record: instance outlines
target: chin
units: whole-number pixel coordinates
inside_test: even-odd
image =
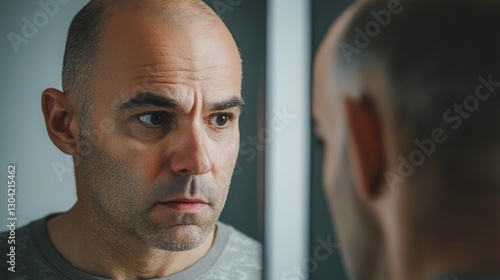
[[[195,249],[205,242],[212,231],[214,227],[201,227],[197,225],[178,225],[174,226],[171,226],[165,229],[149,233],[142,232],[142,240],[151,246],[162,250],[171,251],[187,251]]]

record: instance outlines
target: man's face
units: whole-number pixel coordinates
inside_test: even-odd
[[[239,133],[238,120],[242,107],[241,92],[241,65],[239,55],[233,39],[221,22],[208,21],[192,22],[170,22],[159,14],[145,10],[129,11],[113,15],[106,28],[100,47],[98,73],[91,86],[91,136],[83,134],[79,144],[80,150],[87,149],[89,154],[83,156],[77,170],[79,200],[108,225],[157,248],[174,251],[193,249],[200,245],[212,231],[225,202],[239,148]]]

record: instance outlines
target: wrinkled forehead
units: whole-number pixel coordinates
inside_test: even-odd
[[[238,50],[232,36],[222,22],[197,22],[195,18],[192,23],[187,23],[172,21],[151,13],[148,9],[126,10],[112,16],[108,23],[100,46],[98,71],[100,83],[113,84],[123,87],[141,87],[148,86],[185,84],[187,80],[211,85],[211,91],[224,90],[234,91],[241,88],[241,63]],[[149,91],[155,91],[155,88],[144,88]]]
[[[215,66],[216,62],[227,63],[235,60],[239,65],[239,55],[234,40],[224,24],[220,21],[202,18],[193,18],[188,22],[176,20],[164,15],[158,15],[148,9],[127,10],[112,16],[107,25],[101,45],[101,57],[105,59],[115,58],[114,63],[146,64],[154,60],[168,59],[172,55],[177,56],[182,60],[194,62],[203,62]]]

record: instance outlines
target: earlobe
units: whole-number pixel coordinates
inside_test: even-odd
[[[50,138],[55,145],[64,153],[71,155],[77,155],[76,136],[78,133],[78,128],[77,121],[75,118],[75,107],[73,103],[66,94],[56,89],[50,88],[44,91],[42,95],[41,104],[45,120],[46,128]]]
[[[346,95],[344,102],[346,116],[348,136],[348,146],[356,176],[358,180],[358,192],[361,197],[365,199],[372,199],[379,195],[383,187],[382,182],[385,165],[382,141],[382,135],[380,129],[378,116],[376,115],[374,106],[369,100],[363,99],[356,99]]]

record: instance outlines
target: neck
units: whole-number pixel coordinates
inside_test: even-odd
[[[498,271],[500,264],[500,241],[498,237],[500,233],[500,202],[498,197],[482,199],[480,203],[471,201],[475,198],[467,197],[456,201],[443,203],[439,206],[432,208],[428,204],[424,210],[421,205],[411,213],[405,212],[404,221],[400,221],[401,230],[397,237],[393,238],[392,252],[391,257],[392,279],[404,279],[411,280],[430,279],[434,276],[452,272],[473,272]]]
[[[209,250],[215,238],[215,229],[203,244],[191,251],[166,251],[153,247],[114,227],[88,212],[88,206],[84,212],[81,205],[77,202],[73,208],[48,222],[48,230],[49,236],[57,251],[69,262],[81,271],[97,276],[116,279],[158,278],[174,274],[184,270],[202,258]]]

